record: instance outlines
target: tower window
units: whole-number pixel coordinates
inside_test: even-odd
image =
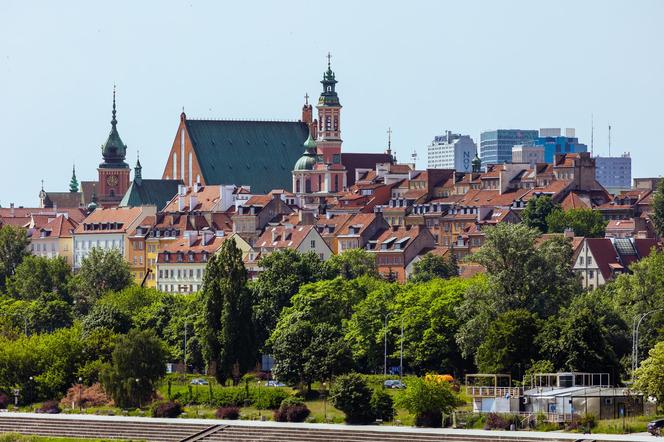
[[[339,188],[339,175],[335,174],[334,177],[334,191],[337,192],[338,192]]]
[[[327,86],[327,92],[331,92],[331,86]]]

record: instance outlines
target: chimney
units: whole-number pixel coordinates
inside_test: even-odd
[[[271,242],[275,243],[277,236],[276,228],[272,228],[271,233]]]
[[[398,230],[399,226],[397,225],[392,225],[391,227],[393,232],[399,231]]]
[[[314,216],[313,212],[305,210],[300,210],[299,213],[299,224],[304,225],[313,225],[314,223]]]
[[[220,210],[224,212],[234,205],[233,198],[233,193],[235,190],[235,185],[220,185]]]
[[[188,245],[191,247],[196,240],[198,235],[197,236],[197,232],[190,231],[186,231],[185,234],[186,239],[187,237]]]
[[[181,195],[179,195],[178,198],[178,211],[182,212],[184,211],[185,203],[185,197]]]
[[[189,206],[190,210],[194,210],[194,208],[198,205],[198,201],[196,196],[192,194],[190,197],[190,202]]]
[[[10,210],[11,208],[10,212],[11,216],[14,216],[15,214],[15,206],[13,202],[11,203],[10,204]]]
[[[573,229],[568,227],[564,229],[564,237],[567,238],[572,238],[575,236],[574,231]]]
[[[202,236],[203,234],[203,245],[208,245],[214,237],[214,236],[213,232],[209,231],[205,230],[207,231],[203,231]]]
[[[187,189],[185,185],[179,185],[178,188],[178,195],[183,196],[185,196],[187,192]]]
[[[194,193],[198,193],[201,189],[201,186],[199,181],[198,181],[194,184],[193,191]]]

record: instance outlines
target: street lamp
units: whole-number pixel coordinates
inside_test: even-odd
[[[139,409],[141,409],[142,408],[141,403],[141,395],[138,387],[140,379],[138,378],[135,379],[135,380],[137,388],[137,393],[139,404]]]
[[[389,317],[394,313],[392,312],[391,312],[384,315],[384,374],[385,377],[387,373],[387,321]]]
[[[658,308],[636,316],[634,318],[632,334],[632,378],[635,371],[638,367],[639,349],[638,350],[639,338],[639,328],[643,320],[649,315],[653,313],[664,310],[663,308]]]
[[[257,382],[258,390],[258,404],[259,420],[262,420],[262,412],[260,407],[262,404],[260,403],[261,381],[259,378]]]
[[[324,382],[322,383],[323,389],[323,398],[324,418],[324,422],[327,423],[327,417],[326,406],[327,402],[326,393],[326,386],[327,386],[326,382]]]
[[[82,377],[80,377],[78,378],[79,384],[79,411],[83,412],[82,411]]]

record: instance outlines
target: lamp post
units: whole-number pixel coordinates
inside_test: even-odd
[[[384,374],[385,377],[387,373],[387,321],[389,317],[394,313],[392,312],[391,312],[384,315]]]
[[[139,384],[140,380],[141,379],[137,378],[135,380],[137,388],[136,387],[138,399],[139,405],[139,409],[141,409],[142,408],[141,403],[141,395],[139,389]]]
[[[188,320],[194,317],[196,315],[191,315],[185,318],[184,327],[184,348],[183,355],[184,371],[184,375],[186,381],[187,367],[187,328]]]
[[[323,398],[324,418],[324,422],[327,423],[327,419],[326,406],[327,402],[326,393],[326,386],[327,386],[326,382],[324,382],[322,383],[323,389]]]
[[[257,382],[258,392],[258,401],[259,409],[258,407],[259,416],[259,420],[262,420],[262,412],[260,406],[261,405],[260,403],[261,381],[259,378]]]
[[[658,308],[636,316],[634,318],[632,334],[632,378],[635,371],[638,367],[639,349],[638,350],[639,340],[639,329],[642,322],[647,316],[653,313],[664,310],[663,308]]]
[[[82,377],[80,377],[78,378],[79,384],[79,411],[83,412],[82,411]]]

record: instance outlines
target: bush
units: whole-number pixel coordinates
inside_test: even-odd
[[[11,401],[8,395],[5,394],[0,392],[0,409],[6,409],[10,403]]]
[[[152,417],[176,418],[184,412],[182,406],[179,402],[171,401],[167,401],[165,402],[160,402],[156,403],[152,406],[151,411]]]
[[[442,426],[442,413],[451,413],[459,402],[450,387],[449,382],[443,381],[438,381],[434,379],[426,380],[420,378],[416,378],[409,381],[408,386],[400,395],[398,398],[399,405],[406,409],[412,414],[416,416],[415,422],[417,426],[433,427],[436,428]]]
[[[509,429],[509,422],[500,415],[495,413],[491,413],[487,415],[487,416],[484,428],[486,430],[505,430]]]
[[[231,420],[238,420],[240,413],[240,408],[236,406],[230,406],[226,407],[220,407],[215,413],[216,418]]]
[[[244,387],[225,387],[214,392],[213,405],[223,408],[226,407],[236,407],[244,405],[248,401],[250,406],[252,399],[251,394],[247,398],[247,393]]]
[[[386,422],[392,421],[395,414],[394,406],[392,397],[382,389],[375,389],[372,395],[370,403],[373,414],[376,419],[380,419]]]
[[[348,423],[362,424],[372,422],[374,418],[370,405],[372,393],[365,379],[360,374],[352,373],[347,375],[339,376],[331,389],[331,399],[334,406],[345,413],[345,421]]]
[[[61,412],[61,409],[57,400],[51,400],[44,402],[41,407],[37,409],[38,414],[39,413],[52,414],[57,414]]]
[[[583,429],[592,429],[596,427],[597,426],[597,422],[596,417],[592,414],[585,414],[578,420],[579,426]]]
[[[79,383],[69,388],[66,395],[60,402],[61,408],[71,407],[75,408],[82,407],[95,407],[108,405],[112,405],[113,401],[107,396],[99,383],[96,383],[89,387],[83,387]]]
[[[275,409],[279,408],[281,404],[289,395],[286,391],[280,388],[268,387],[270,388],[261,388],[258,390],[254,391],[252,396],[255,398],[254,405],[257,409]]]
[[[274,413],[274,420],[280,422],[304,422],[310,414],[310,411],[301,399],[291,396],[282,401],[280,407]]]

